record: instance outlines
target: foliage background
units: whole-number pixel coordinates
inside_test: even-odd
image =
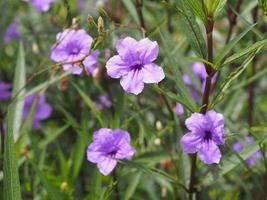
[[[187,15],[193,24],[194,36],[186,18],[179,11],[185,1],[174,1],[144,0],[142,8],[135,7],[135,1],[128,0],[116,1],[110,0],[102,7],[96,7],[97,1],[87,0],[85,7],[81,10],[75,0],[56,1],[47,13],[40,13],[33,9],[29,3],[12,0],[1,0],[0,5],[1,15],[0,38],[3,38],[7,26],[17,17],[20,22],[20,30],[23,36],[21,41],[13,41],[5,46],[0,39],[0,81],[13,82],[13,94],[18,94],[14,100],[0,103],[4,121],[10,125],[5,139],[5,154],[3,154],[3,136],[1,140],[0,194],[15,195],[5,199],[86,199],[90,200],[109,199],[187,199],[187,188],[190,172],[190,159],[181,149],[179,139],[186,132],[184,121],[193,111],[200,111],[200,102],[194,102],[182,78],[182,73],[188,73],[193,80],[194,86],[200,90],[200,82],[194,75],[190,66],[194,61],[204,61],[199,52],[205,52],[205,45],[197,47],[197,38],[205,40],[205,30],[200,16],[195,20],[197,12],[192,5],[185,8]],[[240,9],[236,11],[236,1],[228,0],[216,17],[214,35],[214,52],[215,62],[225,53],[226,65],[219,65],[220,77],[211,98],[216,100],[214,106],[216,111],[223,113],[225,120],[225,132],[226,144],[221,148],[223,156],[220,165],[205,165],[199,161],[197,175],[199,181],[197,199],[262,199],[266,198],[267,163],[265,155],[266,150],[267,118],[266,39],[266,18],[257,0],[243,0]],[[164,68],[166,78],[158,85],[147,85],[141,95],[137,96],[126,94],[121,88],[118,81],[107,77],[105,69],[105,49],[109,48],[115,54],[114,46],[118,38],[128,35],[140,40],[144,35],[143,27],[138,8],[142,10],[145,24],[146,36],[159,42],[160,48],[160,55],[156,62]],[[77,24],[100,42],[99,48],[101,52],[99,71],[95,76],[77,76],[69,75],[55,65],[49,58],[51,47],[55,40],[56,34],[71,25],[74,17],[78,20]],[[92,133],[104,125],[113,128],[122,128],[131,132],[132,144],[138,150],[132,161],[124,161],[117,166],[116,173],[108,177],[101,176],[96,167],[85,159],[86,148],[92,139]],[[46,98],[54,109],[52,117],[42,123],[41,130],[31,130],[31,116],[20,124],[22,110],[20,104],[26,96],[38,92],[46,92]],[[233,152],[232,145],[236,140],[242,140],[248,132],[253,135],[257,143],[240,154]],[[102,94],[108,95],[113,100],[113,106],[100,112],[95,109],[93,102]],[[237,13],[237,22],[232,29],[232,48],[224,44],[230,27],[228,17],[230,10]],[[259,144],[264,156],[253,167],[249,167],[244,160],[255,152]],[[182,103],[187,109],[183,116],[177,116],[174,110],[176,101]],[[248,109],[249,86],[254,82],[253,108]],[[104,19],[104,32],[98,32],[97,25],[98,15]],[[256,26],[251,13],[258,8],[258,17]],[[249,115],[253,115],[253,123],[248,123]],[[18,165],[19,182],[15,178]],[[16,139],[13,146],[12,133]],[[4,158],[8,168],[3,167]],[[253,62],[247,62],[251,55]],[[90,22],[91,16],[96,24]],[[252,73],[253,66],[257,72]],[[259,50],[257,57],[255,50]],[[217,93],[220,98],[215,99]]]

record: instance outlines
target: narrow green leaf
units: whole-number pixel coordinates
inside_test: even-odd
[[[227,2],[227,0],[215,0],[212,5],[212,10],[214,14],[215,17],[218,16],[218,15],[224,7]]]
[[[76,89],[80,95],[87,105],[92,111],[96,116],[98,120],[102,127],[107,127],[104,121],[104,120],[103,116],[101,112],[97,110],[93,102],[88,95],[87,95],[75,84],[73,84]]]
[[[8,108],[7,127],[7,133],[4,142],[4,190],[3,199],[14,200],[20,200],[21,198],[19,177],[18,170],[18,166],[14,142],[14,136],[18,139],[20,126],[22,121],[22,114],[24,102],[23,100],[11,103]],[[19,95],[19,96],[24,94],[23,88],[25,84],[26,75],[25,70],[25,59],[24,50],[22,42],[20,42],[16,67],[15,72],[15,76],[13,86],[13,98]]]
[[[124,196],[124,200],[130,200],[136,189],[141,179],[143,173],[141,172],[137,172],[134,176],[132,180],[131,181],[131,182],[126,189]]]
[[[190,6],[190,7],[193,11],[195,15],[199,17],[203,22],[205,25],[207,21],[207,19],[206,14],[204,6],[203,2],[202,4],[201,1],[197,0],[188,0],[184,2],[186,3],[186,5]]]
[[[224,65],[222,66],[227,65],[246,55],[258,49],[259,48],[263,48],[267,43],[267,39],[266,39],[262,41],[259,41],[244,49],[240,51],[239,51],[231,56],[227,58],[223,64]]]
[[[101,175],[97,167],[95,166],[94,165],[94,169],[92,173],[92,177],[90,182],[89,193],[88,199],[91,200],[100,200],[102,199],[101,196],[102,185],[101,180]]]
[[[130,14],[133,18],[136,23],[139,24],[140,24],[140,23],[136,9],[135,5],[134,4],[131,0],[122,0],[123,3],[126,8]]]
[[[215,60],[215,65],[216,69],[219,68],[219,67],[222,63],[225,58],[231,51],[240,40],[251,30],[252,30],[252,28],[257,24],[254,24],[250,26],[243,31],[243,32],[233,39],[222,49],[221,50],[218,54],[218,55]]]
[[[40,178],[40,180],[44,187],[47,191],[47,196],[48,194],[49,199],[54,200],[61,200],[65,199],[64,196],[57,187],[54,186],[47,178],[44,172],[40,170],[39,170],[38,166],[36,166],[32,161],[31,163],[32,165],[34,170],[39,178]]]

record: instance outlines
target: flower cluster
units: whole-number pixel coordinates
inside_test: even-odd
[[[206,164],[219,163],[221,156],[220,149],[219,151],[218,145],[224,145],[224,119],[223,115],[212,110],[209,110],[206,114],[194,113],[185,121],[186,126],[190,132],[186,133],[181,139],[181,143],[183,150],[187,153],[194,153],[198,152],[201,160]]]
[[[110,174],[117,164],[117,160],[129,159],[135,154],[135,149],[131,146],[130,141],[130,136],[128,132],[120,129],[113,130],[105,128],[101,128],[101,129],[95,132],[93,136],[93,142],[88,146],[87,151],[87,160],[93,163],[96,163],[100,171],[104,175]]]
[[[63,62],[63,69],[72,73],[79,75],[85,70],[87,74],[92,74],[97,67],[98,63],[97,59],[99,55],[99,51],[90,52],[90,50],[93,40],[91,36],[86,33],[83,29],[73,30],[75,29],[66,29],[66,30],[57,34],[57,42],[53,45],[51,55],[51,59],[57,62]]]
[[[258,150],[252,155],[248,158],[246,159],[246,163],[250,166],[252,166],[256,164],[256,161],[262,157],[262,153],[261,153],[260,149],[256,149]],[[237,142],[233,144],[233,150],[238,153],[242,151],[244,149],[244,145],[242,143],[238,142]],[[248,135],[245,137],[246,145],[251,146],[255,143],[254,138],[252,136]]]
[[[50,117],[52,113],[52,108],[45,100],[45,96],[43,95],[30,95],[32,96],[28,96],[25,100],[23,112],[23,119],[25,120],[27,119],[34,102],[35,98],[38,101],[36,107],[33,118],[33,123],[32,127],[35,129],[39,129],[40,127],[40,122]]]

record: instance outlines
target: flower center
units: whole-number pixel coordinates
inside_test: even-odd
[[[205,139],[207,141],[212,139],[212,133],[209,131],[205,131],[204,137],[204,141]]]
[[[77,54],[81,51],[80,50],[78,47],[75,47],[73,48],[71,53],[76,55]]]
[[[116,153],[117,154],[118,149],[112,149],[112,150],[108,152],[108,156],[113,157],[111,158],[115,157]]]
[[[140,70],[143,66],[141,62],[141,61],[138,60],[136,63],[137,64],[132,65],[131,68],[133,70]]]

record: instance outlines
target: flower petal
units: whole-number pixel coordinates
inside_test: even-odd
[[[143,79],[144,83],[157,83],[164,79],[165,77],[165,75],[163,69],[157,65],[153,63],[149,64],[147,64],[143,66],[142,71],[143,75]]]
[[[211,164],[216,163],[218,164],[220,160],[221,156],[220,150],[219,149],[217,145],[211,140],[207,141],[209,142],[204,142],[203,141],[202,146],[199,150],[199,154],[200,160],[201,160],[206,164]]]
[[[190,133],[186,133],[181,139],[180,142],[184,151],[187,153],[195,153],[197,152],[199,147],[201,144],[202,140],[201,135],[199,135],[195,133],[189,132]]]
[[[80,75],[81,74],[83,70],[82,67],[78,66],[79,65],[64,64],[63,67],[64,71],[67,71],[72,73],[73,74]]]
[[[203,132],[205,129],[205,118],[203,114],[198,113],[194,113],[187,119],[186,119],[185,123],[187,128],[191,131],[196,132]]]
[[[100,163],[99,161],[97,165],[101,173],[106,176],[110,174],[115,167],[117,163],[117,161],[111,158],[107,158],[109,157],[106,158],[102,161]]]
[[[123,61],[130,65],[135,64],[138,59],[138,54],[136,50],[137,45],[138,43],[135,39],[130,37],[126,37],[126,38],[118,40],[116,46],[116,48],[119,54]]]
[[[207,125],[208,124],[212,127],[209,127],[212,132],[212,140],[213,140],[218,144],[224,144],[224,137],[223,139],[224,133],[224,118],[222,114],[218,113],[217,113],[213,110],[211,110],[206,113],[205,117],[207,121]]]
[[[123,76],[121,80],[120,79],[120,83],[124,90],[129,93],[137,94],[141,93],[144,87],[143,78],[143,74],[142,76],[141,70],[131,70],[127,75]]]
[[[139,41],[137,46],[137,50],[139,54],[139,58],[142,62],[143,64],[147,64],[153,62],[157,58],[159,51],[159,46],[157,42],[155,41],[152,42],[152,41],[147,38],[145,38]]]
[[[109,59],[106,64],[107,72],[108,75],[113,78],[120,78],[122,76],[126,75],[130,70],[130,66],[129,66],[123,61],[119,55],[116,55]]]

